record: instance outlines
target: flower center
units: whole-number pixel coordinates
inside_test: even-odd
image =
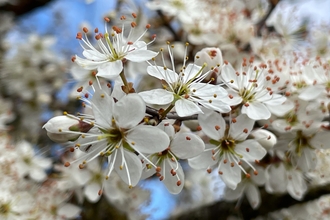
[[[179,9],[183,9],[185,5],[183,3],[181,0],[174,0],[170,2],[173,6]]]
[[[285,115],[284,118],[286,121],[287,122],[292,126],[299,122],[298,119],[298,117],[294,111],[291,111]]]
[[[116,143],[123,139],[123,135],[124,136],[120,129],[116,128],[112,128],[114,129],[110,129],[106,135],[107,135],[107,139],[109,144]]]
[[[301,130],[299,130],[298,132],[297,130],[297,135],[295,139],[293,141],[295,147],[296,145],[295,152],[296,154],[300,156],[301,156],[303,148],[306,147],[311,147],[308,140],[311,138],[309,137],[304,136]]]
[[[245,103],[253,101],[254,99],[255,92],[250,92],[252,91],[245,88],[241,90],[240,90],[239,94],[243,100],[243,103]]]
[[[2,203],[4,204],[0,204],[0,214],[3,215],[7,215],[10,211],[10,203]]]

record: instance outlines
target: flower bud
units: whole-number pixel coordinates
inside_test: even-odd
[[[91,125],[79,120],[71,118],[67,116],[56,116],[48,121],[43,127],[47,130],[47,134],[49,138],[55,142],[61,143],[69,141],[73,141],[77,139],[77,138],[81,135],[74,132],[86,132],[92,127]]]
[[[213,69],[209,75],[206,79],[206,80],[210,80],[211,77],[218,76],[220,73],[220,69],[218,69],[222,66],[223,62],[222,54],[220,49],[219,48],[211,47],[209,48],[205,48],[196,53],[194,63],[200,66],[202,66],[205,62],[207,65],[207,67],[203,70],[203,74],[204,73]]]
[[[275,135],[271,132],[267,130],[263,129],[256,129],[258,130],[253,130],[250,134],[253,138],[267,150],[269,150],[277,143],[277,139]]]

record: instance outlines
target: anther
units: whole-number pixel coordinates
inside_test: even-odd
[[[232,123],[236,123],[237,122],[236,118],[232,118],[231,122],[232,120]]]
[[[98,195],[101,196],[103,192],[101,189],[98,191]]]
[[[132,13],[133,18],[137,18],[137,17],[136,13]]]
[[[234,162],[231,162],[231,167],[234,167]]]
[[[64,166],[67,167],[71,166],[70,165],[70,162],[65,162]]]
[[[217,172],[221,175],[223,175],[223,172],[221,171]]]
[[[246,175],[246,178],[250,178],[251,176],[248,172]]]
[[[246,127],[243,131],[244,133],[248,133],[248,129]]]
[[[246,151],[249,152],[251,150],[248,148],[246,148]]]
[[[192,139],[188,136],[186,136],[186,140],[190,140]]]
[[[94,33],[98,33],[99,30],[97,29],[99,28],[95,28],[94,31]]]
[[[161,167],[158,166],[156,169],[156,171],[158,174],[161,170]]]
[[[71,59],[72,62],[75,62],[76,58],[75,56],[72,56]]]
[[[256,170],[254,170],[254,175],[258,175],[258,171]]]
[[[210,169],[209,167],[207,170],[208,173],[211,173],[212,171],[211,167]]]
[[[147,24],[146,27],[148,29],[152,26],[149,24]]]
[[[177,181],[177,186],[180,186],[181,185],[181,181],[179,181],[181,180]]]
[[[159,179],[161,181],[165,180],[164,179],[164,176],[160,176]]]
[[[86,33],[88,33],[88,29],[85,27],[83,27],[83,31]]]
[[[120,34],[122,31],[122,29],[116,26],[113,26],[112,29],[118,34]]]
[[[77,92],[82,92],[83,88],[82,85],[81,87],[77,89]]]
[[[219,125],[216,125],[215,128],[217,131],[221,128],[220,127]]]
[[[84,165],[83,164],[79,164],[79,169],[83,169],[84,167]]]
[[[104,19],[106,22],[110,22],[110,19],[108,17],[104,17]]]
[[[134,22],[131,22],[131,27],[133,28],[137,26],[136,22],[132,21]]]

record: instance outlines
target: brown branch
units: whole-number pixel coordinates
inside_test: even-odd
[[[21,16],[32,11],[33,10],[37,8],[45,5],[53,1],[51,0],[19,0],[14,3],[16,4],[11,4],[12,1],[9,1],[9,2],[5,4],[0,6],[0,11],[3,11],[12,12],[16,17]]]
[[[174,119],[182,121],[191,120],[197,120],[198,115],[197,114],[195,115],[185,117],[181,117],[176,114],[178,113],[169,112],[166,116],[167,119]],[[160,115],[158,110],[150,107],[148,106],[147,105],[146,112],[146,113],[152,116],[158,118],[156,119],[160,119]]]
[[[318,198],[326,194],[330,194],[330,184],[322,186],[313,188],[307,193],[302,201],[298,201],[294,199],[288,194],[282,195],[271,195],[267,193],[264,189],[261,189],[261,193],[262,201],[261,205],[258,210],[253,210],[248,202],[246,198],[244,198],[239,208],[235,208],[236,203],[232,203],[221,201],[215,203],[210,205],[203,206],[193,210],[189,210],[189,212],[170,218],[172,220],[178,220],[176,219],[185,220],[201,220],[206,219],[223,220],[227,219],[231,215],[238,216],[244,219],[253,219],[259,216],[265,216],[271,212],[272,212],[298,204],[304,203]]]
[[[266,21],[269,17],[270,15],[273,11],[280,0],[269,0],[270,8],[266,15],[256,24],[256,32],[257,36],[261,36],[261,30],[264,26]]]

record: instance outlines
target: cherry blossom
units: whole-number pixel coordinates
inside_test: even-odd
[[[252,129],[255,122],[244,114],[240,115],[232,120],[228,129],[225,122],[225,121],[221,115],[214,112],[208,112],[197,117],[203,132],[211,139],[210,144],[206,145],[206,149],[203,153],[196,157],[188,160],[191,167],[198,169],[207,169],[209,173],[213,170],[210,168],[216,165],[216,167],[221,178],[229,188],[234,189],[236,188],[238,183],[241,182],[241,170],[248,176],[249,176],[245,170],[241,165],[243,161],[253,169],[256,176],[258,172],[251,164],[251,162],[259,161],[266,155],[266,151],[256,140],[250,139],[246,140]]]
[[[123,23],[122,29],[116,26],[113,26],[113,31],[109,33],[107,29],[107,23],[105,23],[105,33],[103,34],[98,32],[98,29],[95,29],[95,36],[99,49],[95,48],[89,40],[87,34],[88,30],[85,26],[83,29],[86,39],[83,38],[82,33],[77,33],[77,39],[82,41],[81,45],[84,50],[83,53],[84,59],[76,55],[73,59],[76,63],[86,69],[91,70],[97,69],[97,73],[96,76],[110,79],[114,79],[119,76],[123,69],[123,60],[129,60],[133,62],[141,62],[146,61],[156,56],[157,53],[146,49],[148,44],[141,40],[141,39],[151,25],[146,25],[146,29],[137,39],[132,39],[132,33],[137,24],[133,21],[131,24],[131,30],[127,37],[124,36],[124,31],[125,27]],[[106,22],[110,20],[105,17]],[[134,13],[132,17],[137,17]]]
[[[199,105],[201,105],[207,108],[222,112],[229,112],[231,109],[229,105],[221,100],[227,95],[227,91],[220,86],[202,82],[208,75],[210,71],[204,74],[202,72],[205,65],[201,67],[195,64],[189,64],[186,67],[186,61],[184,60],[182,67],[179,73],[175,73],[174,60],[173,55],[169,46],[168,45],[172,66],[172,70],[166,67],[165,62],[163,67],[155,65],[152,65],[147,68],[148,74],[163,81],[163,89],[157,89],[141,92],[139,94],[147,104],[167,105],[171,104],[173,107],[175,104],[175,109],[178,115],[182,117],[200,113],[203,113]]]

